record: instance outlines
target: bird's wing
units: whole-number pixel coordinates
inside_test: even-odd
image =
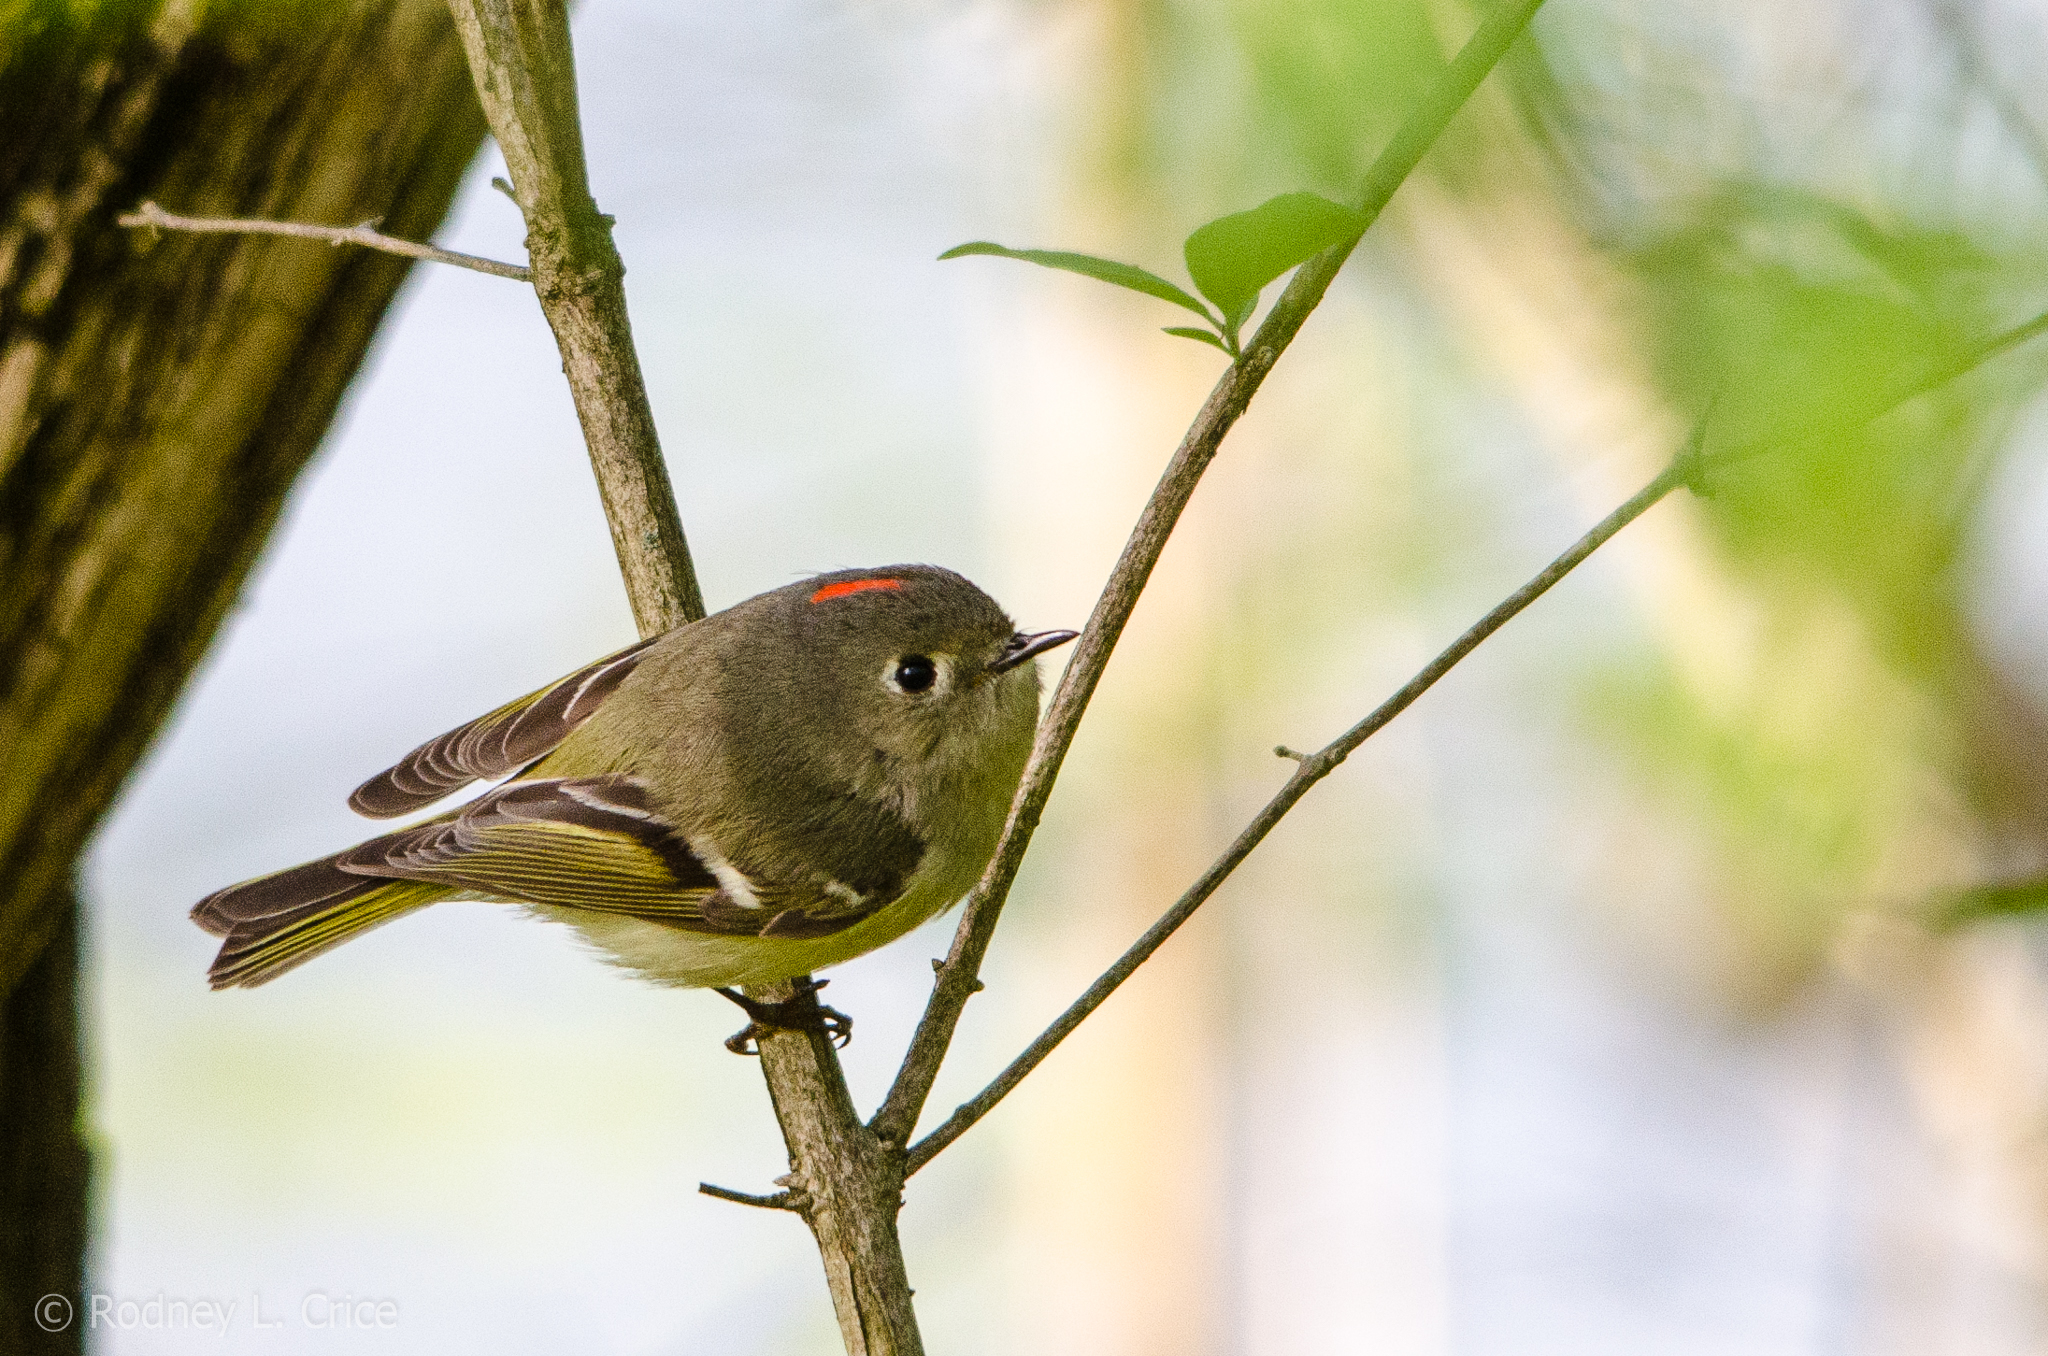
[[[653,812],[639,783],[627,776],[611,776],[515,782],[477,799],[457,814],[371,840],[333,859],[341,871],[369,876],[423,880],[508,899],[658,917],[695,915],[703,898],[720,888],[717,880],[666,821]]]
[[[693,931],[725,935],[809,938],[835,933],[871,915],[902,892],[801,887],[777,889],[750,882],[756,904],[737,902],[669,822],[654,810],[641,783],[623,774],[516,782],[477,799],[458,814],[372,840],[333,859],[340,871],[374,877],[416,880],[516,901],[626,915]]]
[[[602,703],[634,669],[657,637],[652,637],[595,662],[539,690],[522,697],[418,747],[392,767],[363,783],[349,798],[351,808],[370,818],[391,818],[419,809],[478,779],[491,779],[509,774],[550,752],[595,712]]]

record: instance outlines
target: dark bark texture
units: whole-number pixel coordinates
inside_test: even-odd
[[[218,628],[411,264],[391,256],[278,238],[162,235],[120,229],[113,218],[150,198],[174,212],[350,224],[377,218],[390,234],[423,240],[437,228],[484,131],[460,45],[441,0],[0,0],[0,766],[0,1224],[0,1353],[79,1349],[80,1333],[43,1334],[30,1311],[37,1296],[79,1285],[87,1171],[78,1119],[76,858]]]
[[[90,1160],[77,1126],[81,1082],[77,1012],[78,933],[75,902],[66,897],[56,933],[0,1008],[0,1213],[0,1352],[76,1352],[83,1348],[77,1319],[83,1284]],[[53,1295],[63,1302],[55,1309],[47,1307]]]

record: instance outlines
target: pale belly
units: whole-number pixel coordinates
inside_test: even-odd
[[[847,961],[894,940],[956,903],[972,886],[980,868],[975,863],[963,863],[951,870],[926,868],[905,895],[864,921],[830,936],[805,939],[762,938],[701,933],[624,916],[548,905],[527,905],[531,912],[569,925],[611,962],[661,984],[682,987],[736,986],[771,983]]]

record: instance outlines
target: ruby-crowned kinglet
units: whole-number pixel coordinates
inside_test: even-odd
[[[662,983],[697,987],[772,983],[857,956],[898,937],[964,896],[990,859],[1034,737],[1039,688],[1034,657],[1073,638],[1073,631],[1021,633],[993,600],[962,576],[932,566],[909,565],[815,576],[634,645],[429,742],[354,791],[351,807],[377,819],[418,810],[479,779],[512,779],[462,807],[315,862],[218,891],[194,907],[194,921],[225,940],[208,974],[214,988],[259,985],[361,932],[440,899],[507,900],[571,925],[617,963]]]

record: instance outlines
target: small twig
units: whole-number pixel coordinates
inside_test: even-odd
[[[745,1205],[772,1210],[799,1211],[792,1192],[786,1190],[767,1195],[756,1195],[701,1181],[698,1189],[701,1194]]]
[[[898,1075],[870,1125],[884,1140],[904,1143],[914,1129],[977,977],[1002,908],[1096,685],[1174,526],[1229,430],[1330,285],[1360,238],[1455,114],[1528,23],[1543,0],[1511,0],[1496,7],[1413,111],[1368,172],[1357,203],[1360,231],[1301,266],[1252,338],[1215,387],[1181,443],[1131,534],[1078,643],[1043,722],[994,858],[966,903],[952,946]]]
[[[531,277],[529,268],[389,236],[373,228],[375,222],[343,227],[252,219],[196,218],[167,213],[154,201],[144,201],[137,211],[117,217],[119,226],[214,234],[262,234],[323,241],[331,246],[354,245],[431,262],[447,264],[513,280],[526,281]]]
[[[1143,936],[989,1085],[908,1151],[907,1174],[917,1171],[991,1110],[1123,983],[1219,888],[1311,787],[1335,770],[1364,742],[1403,711],[1504,624],[1536,600],[1619,531],[1683,483],[1704,434],[1704,422],[1696,428],[1688,447],[1668,468],[1508,598],[1496,606],[1363,720],[1312,756],[1281,748],[1275,751],[1301,764],[1231,845]]]

